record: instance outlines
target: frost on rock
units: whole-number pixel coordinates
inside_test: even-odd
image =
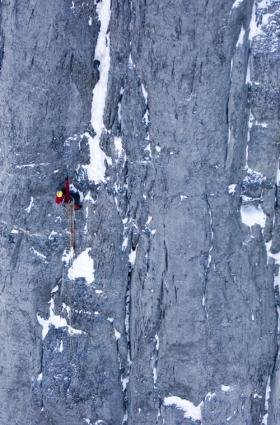
[[[196,421],[202,420],[201,419],[201,408],[203,404],[203,402],[202,402],[197,406],[196,406],[191,402],[189,401],[176,396],[171,396],[164,398],[164,406],[174,406],[184,412],[184,417],[186,418],[190,418]]]
[[[90,284],[94,282],[94,262],[90,255],[89,256],[89,252],[91,248],[87,248],[86,250],[79,254],[77,258],[75,258],[72,265],[68,271],[68,276],[70,280],[74,280],[77,278],[84,278],[88,284]]]
[[[110,40],[108,31],[111,13],[110,6],[110,0],[103,0],[97,4],[97,12],[100,23],[100,29],[95,51],[95,59],[99,61],[100,65],[99,68],[100,76],[99,80],[95,86],[93,91],[93,95],[91,115],[91,123],[96,136],[92,137],[87,133],[85,134],[88,139],[90,152],[90,164],[84,167],[86,168],[89,180],[93,181],[97,184],[105,181],[105,170],[106,172],[105,159],[109,164],[111,159],[107,157],[100,147],[100,143],[102,132],[106,130],[103,119],[107,94],[108,78],[110,66]]]

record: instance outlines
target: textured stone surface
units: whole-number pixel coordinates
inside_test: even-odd
[[[106,1],[34,0],[3,0],[0,4],[0,180],[1,200],[0,339],[0,425],[67,425],[192,425],[245,425],[280,425],[278,334],[277,330],[279,226],[279,57],[280,2],[275,0],[251,1],[193,0],[172,2],[165,0],[112,0],[110,26],[110,65],[106,103],[103,119],[105,125],[100,144],[107,157],[106,180],[98,185],[88,180],[83,166],[90,163],[88,137],[94,134],[91,124],[92,90],[99,81],[102,66],[94,56],[100,25],[96,8]],[[88,283],[82,278],[69,280],[68,271],[72,264],[61,261],[63,254],[69,251],[69,209],[55,206],[52,197],[67,173],[85,198],[82,212],[76,214],[77,256],[87,249],[94,262],[94,283]],[[171,395],[201,407],[201,420],[196,421],[174,405],[165,402]],[[245,224],[248,211],[256,213],[258,224],[250,227]],[[43,336],[41,324],[50,317],[53,324]]]

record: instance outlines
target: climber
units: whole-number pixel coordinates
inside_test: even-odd
[[[63,187],[57,191],[55,200],[56,204],[60,204],[64,203],[65,204],[70,204],[73,200],[74,202],[74,209],[77,210],[81,209],[82,207],[80,200],[80,196],[79,192],[70,188],[70,185],[68,176],[67,176]]]

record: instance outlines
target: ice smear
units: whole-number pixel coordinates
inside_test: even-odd
[[[174,406],[179,409],[184,411],[184,417],[186,418],[190,418],[196,421],[197,419],[197,421],[201,420],[201,408],[203,404],[203,402],[202,402],[197,406],[196,406],[191,402],[189,401],[176,396],[170,396],[164,398],[164,406]]]
[[[255,225],[260,225],[262,229],[263,228],[265,227],[266,217],[266,216],[262,209],[260,205],[256,206],[247,204],[249,205],[242,205],[240,210],[241,214],[241,220],[246,226],[251,227]]]
[[[89,254],[89,250],[90,252],[91,248],[87,248],[74,259],[73,263],[68,272],[68,276],[70,280],[74,280],[77,278],[84,278],[88,284],[90,284],[94,282],[94,262],[90,255]]]
[[[87,134],[89,144],[91,161],[90,164],[85,166],[86,167],[89,179],[93,181],[97,184],[105,180],[105,173],[106,169],[105,164],[106,154],[100,149],[100,141],[103,129],[105,130],[103,119],[107,94],[108,79],[110,66],[110,40],[108,31],[111,12],[110,5],[112,0],[103,0],[97,3],[96,9],[100,23],[100,29],[95,50],[95,59],[100,62],[99,68],[100,76],[99,80],[93,90],[93,95],[91,115],[91,123],[95,133],[94,138]]]

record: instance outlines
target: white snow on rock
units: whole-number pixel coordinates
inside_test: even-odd
[[[236,48],[243,45],[244,43],[245,30],[243,26],[242,25],[240,32],[238,40],[236,46]]]
[[[248,38],[251,43],[253,39],[253,38],[257,36],[259,32],[257,21],[256,12],[256,0],[254,0],[253,3],[253,5],[251,19],[249,27],[249,36]]]
[[[145,104],[147,105],[148,101],[148,94],[146,89],[144,85],[142,83],[141,85],[142,93],[145,100]]]
[[[122,244],[122,251],[125,251],[128,245],[128,237],[124,237]]]
[[[263,417],[262,420],[262,425],[267,425],[268,423],[268,414],[269,402],[271,390],[271,385],[270,381],[271,381],[270,375],[267,382],[265,398],[265,408],[266,412]]]
[[[34,204],[34,199],[31,195],[29,206],[24,210],[29,214],[30,213],[32,208]]]
[[[68,276],[70,280],[74,280],[77,278],[84,278],[88,284],[90,284],[94,282],[94,272],[95,274],[94,266],[94,262],[92,258],[89,254],[90,249],[92,248],[88,248],[85,250],[77,256],[74,260],[72,265],[68,271]]]
[[[235,193],[236,189],[236,186],[238,185],[234,184],[230,184],[228,187],[228,193],[231,194]]]
[[[105,172],[106,174],[106,160],[111,165],[111,160],[104,152],[100,147],[100,143],[101,131],[100,134],[93,137],[88,133],[84,133],[88,140],[90,151],[90,155],[91,159],[90,164],[85,166],[87,170],[88,178],[98,184],[106,181]]]
[[[58,350],[61,354],[62,353],[64,348],[63,344],[63,340],[61,340],[60,345]]]
[[[121,337],[121,333],[119,331],[118,332],[116,328],[114,328],[114,336],[116,341],[118,341]]]
[[[51,291],[52,294],[57,292],[59,289],[58,285],[56,285]]]
[[[107,94],[108,78],[110,66],[110,40],[108,31],[111,12],[110,6],[111,0],[103,0],[98,3],[96,8],[100,24],[100,28],[95,51],[95,59],[100,62],[99,70],[100,74],[99,80],[93,90],[93,95],[91,115],[91,123],[96,135],[93,137],[86,133],[88,139],[90,152],[90,164],[85,166],[89,179],[93,181],[97,184],[105,181],[105,170],[106,172],[105,159],[110,164],[110,159],[105,154],[100,147],[100,140],[103,130],[106,130],[103,119]]]
[[[230,386],[225,385],[221,385],[221,390],[224,392],[229,392],[230,390]]]
[[[238,8],[243,2],[245,0],[235,0],[234,4],[232,5],[232,9]]]
[[[263,228],[265,227],[266,217],[266,216],[262,209],[260,205],[256,206],[247,204],[249,205],[242,205],[240,210],[241,214],[241,219],[242,223],[249,227],[251,227],[255,225],[260,225],[262,229]]]
[[[52,297],[49,302],[50,306],[49,311],[49,318],[47,319],[42,318],[38,313],[37,315],[37,319],[39,323],[42,327],[42,339],[44,340],[51,326],[55,327],[56,329],[61,328],[66,328],[69,334],[72,335],[79,335],[83,333],[83,331],[75,329],[68,325],[66,319],[60,316],[55,314],[54,309],[54,301]]]
[[[203,404],[203,402],[202,402],[197,406],[196,406],[191,402],[189,401],[176,396],[170,396],[164,398],[164,406],[174,406],[179,409],[184,411],[184,417],[186,418],[190,418],[197,421],[201,420],[201,408]]]
[[[255,125],[260,127],[263,128],[267,128],[268,126],[269,125],[265,122],[260,122],[256,120]]]
[[[90,191],[88,191],[84,198],[84,200],[90,203],[95,204],[95,202],[91,195]]]
[[[39,258],[43,261],[45,262],[43,263],[48,263],[48,261],[46,261],[47,257],[43,254],[38,251],[33,247],[31,247],[32,252]]]
[[[129,255],[129,261],[132,266],[135,264],[136,256],[136,251],[138,250],[134,249],[136,250],[131,249],[131,251]]]
[[[66,265],[70,265],[68,264],[73,260],[74,256],[74,251],[72,247],[69,251],[65,250],[63,253],[62,257],[62,261],[66,263]]]
[[[277,186],[280,186],[280,170],[278,167],[276,177],[276,182]]]

